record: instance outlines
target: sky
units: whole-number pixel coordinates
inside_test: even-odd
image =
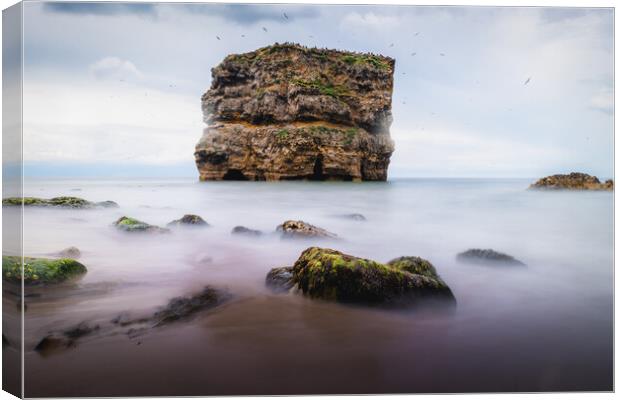
[[[198,177],[192,154],[204,127],[199,98],[210,87],[211,71],[227,54],[247,52],[277,42],[295,42],[303,45],[383,54],[395,58],[392,136],[395,146],[388,177],[535,177],[578,171],[605,177],[613,177],[613,13],[612,9],[556,8],[264,5],[112,3],[58,3],[26,2],[24,8],[24,161],[27,176],[167,176]]]

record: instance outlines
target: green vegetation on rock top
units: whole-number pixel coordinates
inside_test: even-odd
[[[86,266],[72,259],[67,258],[57,259],[53,259],[24,257],[24,264],[23,268],[24,284],[30,285],[41,284],[59,283],[87,272]],[[2,256],[2,263],[3,277],[7,282],[20,283],[22,274],[21,261],[21,256]]]

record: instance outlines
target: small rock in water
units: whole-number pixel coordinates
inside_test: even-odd
[[[490,249],[470,249],[457,255],[457,260],[462,262],[482,264],[498,264],[520,266],[525,266],[526,264],[509,255]]]
[[[140,221],[129,217],[124,216],[115,221],[113,225],[119,229],[126,232],[138,232],[161,233],[168,233],[171,231],[169,229],[163,228]]]
[[[242,226],[236,226],[232,229],[231,234],[241,235],[252,236],[257,237],[262,235],[263,234],[260,230],[256,230],[252,229]]]
[[[365,216],[363,214],[357,213],[353,213],[349,214],[342,214],[337,216],[344,219],[346,219],[358,221],[365,221],[367,220]]]
[[[51,334],[46,336],[35,346],[34,350],[41,355],[46,356],[56,353],[61,352],[66,349],[73,346],[74,342],[65,338],[65,337],[55,334]]]
[[[276,228],[276,231],[281,233],[283,238],[337,238],[337,235],[319,227],[310,224],[303,221],[298,221],[288,220]]]
[[[80,251],[77,247],[72,246],[67,248],[66,248],[57,253],[57,255],[64,258],[68,258],[77,259],[81,256],[81,252]]]
[[[209,226],[209,224],[198,215],[186,214],[180,219],[172,221],[166,225],[169,226],[179,226],[183,225],[198,226]]]

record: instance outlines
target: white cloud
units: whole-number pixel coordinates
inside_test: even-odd
[[[100,79],[122,80],[123,81],[133,79],[141,79],[143,76],[142,72],[130,61],[121,59],[117,57],[105,57],[90,65],[89,67],[89,71],[95,78]]]

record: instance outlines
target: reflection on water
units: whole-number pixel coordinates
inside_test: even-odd
[[[78,246],[89,272],[79,281],[51,289],[32,289],[37,296],[26,298],[25,377],[26,396],[199,395],[242,394],[583,390],[612,390],[612,333],[613,205],[611,193],[526,191],[527,180],[460,180],[438,179],[355,184],[292,182],[283,183],[160,181],[27,181],[24,194],[47,197],[76,194],[92,201],[113,200],[121,205],[118,209],[74,210],[27,209],[24,219],[24,249],[27,256],[43,256],[70,246]],[[433,310],[391,311],[314,301],[293,295],[275,295],[264,287],[264,277],[271,267],[291,265],[303,249],[314,243],[382,262],[405,254],[429,258],[453,291],[459,305],[452,313]],[[190,321],[167,326],[135,339],[125,335],[93,336],[67,351],[46,358],[32,350],[45,334],[83,322],[106,324],[121,312],[150,313],[169,299],[201,290],[206,284],[228,291],[233,298]],[[258,238],[229,234],[237,224],[270,233],[285,219],[301,219],[338,234],[342,240],[307,242],[283,240],[273,233]],[[130,235],[117,232],[110,224],[124,214],[160,226],[187,213],[199,214],[212,226],[204,229],[175,229],[171,235]],[[470,247],[491,248],[513,255],[529,265],[520,269],[458,264],[454,255]],[[361,212],[366,222],[336,217]]]

